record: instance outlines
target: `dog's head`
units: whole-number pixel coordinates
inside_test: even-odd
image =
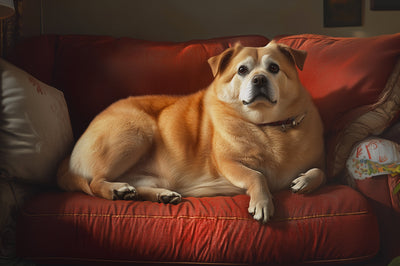
[[[272,42],[262,48],[244,47],[239,44],[226,50],[221,54],[209,59],[209,63],[215,78],[213,85],[216,95],[219,100],[229,104],[244,117],[254,123],[258,124],[267,123],[288,118],[288,116],[297,114],[300,105],[304,105],[303,101],[308,99],[308,94],[304,89],[301,84],[298,77],[296,66],[302,71],[307,52],[293,49],[285,45]]]

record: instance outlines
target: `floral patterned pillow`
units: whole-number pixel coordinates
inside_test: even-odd
[[[378,138],[369,138],[357,144],[353,149],[350,156],[347,161],[346,166],[351,176],[355,179],[364,179],[387,174],[395,175],[400,174],[400,145],[389,140]]]

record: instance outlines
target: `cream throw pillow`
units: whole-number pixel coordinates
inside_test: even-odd
[[[27,73],[2,59],[0,59],[1,86],[0,133],[0,178],[11,178],[36,183],[54,183],[58,165],[71,149],[73,144],[73,136],[67,106],[62,92],[41,82]]]

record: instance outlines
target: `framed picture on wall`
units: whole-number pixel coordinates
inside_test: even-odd
[[[357,26],[362,26],[362,0],[324,0],[324,27],[336,27]]]
[[[370,3],[371,10],[400,10],[400,1],[398,0],[371,0]]]

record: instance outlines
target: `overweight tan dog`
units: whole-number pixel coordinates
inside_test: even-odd
[[[210,59],[209,64],[215,79],[208,88],[191,95],[178,97],[160,96],[131,97],[114,103],[96,117],[76,144],[70,157],[63,161],[58,172],[58,183],[61,188],[70,191],[83,191],[88,194],[112,200],[122,199],[127,200],[139,199],[169,203],[179,203],[182,196],[201,196],[233,195],[246,193],[250,196],[249,211],[257,221],[267,222],[274,213],[274,207],[271,192],[291,187],[294,192],[307,193],[319,187],[325,180],[324,168],[323,130],[321,120],[309,94],[300,83],[296,68],[302,69],[307,53],[273,42],[264,47],[253,48],[237,45]]]

